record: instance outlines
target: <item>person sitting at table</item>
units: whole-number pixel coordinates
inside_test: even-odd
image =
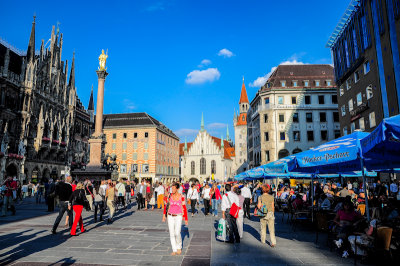
[[[349,198],[345,198],[347,199],[343,202],[343,208],[339,210],[338,211],[334,220],[334,222],[338,225],[337,229],[339,238],[344,238],[351,233],[356,222],[360,220],[363,217],[358,212],[354,210],[354,206],[351,202]]]
[[[286,200],[289,195],[289,189],[287,188],[286,187],[280,196],[280,199],[284,200],[285,198]]]
[[[326,194],[322,194],[324,195],[321,195],[321,197],[319,201],[319,204],[320,208],[325,209],[330,209],[331,207],[331,203],[329,199]]]

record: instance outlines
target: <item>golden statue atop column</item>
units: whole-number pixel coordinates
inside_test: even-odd
[[[99,57],[99,69],[97,70],[104,71],[102,70],[107,70],[106,65],[106,61],[108,57],[108,49],[106,54],[104,53],[104,49],[102,49],[102,52]]]

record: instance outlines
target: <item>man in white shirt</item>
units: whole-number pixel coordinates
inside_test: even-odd
[[[250,212],[251,196],[251,192],[249,188],[248,189],[248,184],[245,184],[243,188],[241,190],[241,194],[244,198],[243,209],[244,207],[244,217],[248,216],[247,217],[249,220],[250,218]]]
[[[239,205],[239,198],[235,193],[231,192],[231,185],[226,183],[225,188],[225,189],[227,193],[222,197],[222,201],[221,205],[222,215],[223,219],[227,220],[229,228],[229,243],[240,243],[240,238],[236,221],[236,218],[229,214],[232,205],[235,203],[238,207]]]
[[[203,187],[202,195],[204,203],[204,214],[207,216],[210,210],[210,192],[211,190],[208,183],[206,183],[204,189]]]

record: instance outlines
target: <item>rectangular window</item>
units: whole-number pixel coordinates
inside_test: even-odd
[[[340,134],[340,130],[334,130],[334,135],[335,139],[339,138],[341,135]]]
[[[268,132],[264,132],[264,139],[265,141],[269,141],[269,133]]]
[[[131,168],[132,166],[131,170],[133,173],[137,173],[138,171],[138,165],[136,164],[132,164]]]
[[[265,104],[269,104],[270,102],[269,97],[266,97],[265,100]]]
[[[297,81],[293,81],[293,86],[296,87],[297,87]]]
[[[300,131],[293,131],[293,140],[296,141],[300,141]]]
[[[320,122],[327,122],[326,117],[326,113],[325,112],[321,112],[319,113],[320,117]]]
[[[144,157],[143,155],[144,160],[148,160],[148,153],[144,153]]]
[[[349,90],[351,89],[351,82],[349,78],[347,81],[346,79],[346,89]]]
[[[126,150],[127,148],[127,143],[123,143],[122,146],[123,150]]]
[[[114,133],[112,135],[113,140],[114,139],[116,139],[116,135],[118,134]]]
[[[328,131],[324,130],[321,130],[321,140],[323,141],[327,141],[328,139]]]
[[[364,117],[361,117],[359,120],[359,126],[360,130],[364,131],[365,129],[365,124]]]
[[[325,99],[324,95],[319,95],[318,98],[319,104],[325,104]]]
[[[373,113],[372,111],[369,115],[369,124],[370,128],[372,128],[376,126],[375,115],[374,111]]]
[[[148,138],[149,135],[148,132],[145,132],[145,138]]]
[[[369,61],[366,61],[364,64],[364,75],[368,73],[370,70],[370,65]]]
[[[116,143],[112,143],[112,150],[116,150]]]
[[[298,113],[294,113],[293,116],[293,121],[294,123],[298,123],[299,121],[299,114]]]
[[[270,161],[270,157],[269,150],[265,151],[265,153],[266,161]]]
[[[307,87],[309,86],[309,81],[307,80],[308,81],[304,81],[304,86]]]
[[[350,125],[350,128],[352,134],[355,130],[355,124],[353,121]]]
[[[149,165],[147,164],[143,164],[143,173],[148,173],[149,171]]]
[[[133,153],[132,155],[132,159],[135,160],[137,160],[138,156],[138,154],[137,153]]]
[[[306,105],[310,105],[311,103],[311,96],[310,95],[306,95],[305,98],[305,103]]]
[[[344,104],[342,107],[341,105],[341,110],[342,116],[345,116],[346,114],[346,108]]]
[[[320,81],[318,80],[315,81],[315,86],[318,87],[320,86]]]
[[[135,132],[134,134],[134,138],[137,138],[138,135],[139,134]]]
[[[313,118],[312,113],[306,113],[306,122],[310,123],[313,122]]]
[[[354,76],[354,82],[357,83],[358,82],[360,78],[359,71],[355,71]]]
[[[297,98],[295,97],[291,97],[292,103],[292,104],[296,104],[297,102]]]
[[[353,109],[353,101],[351,98],[348,102],[349,107],[349,111],[352,111]]]
[[[353,48],[355,56],[355,59],[358,59],[359,55],[357,40],[356,32],[354,28],[353,28],[352,32],[353,46],[355,48]]]
[[[145,142],[144,145],[144,149],[148,149],[149,144],[147,143],[149,142]]]
[[[339,122],[339,113],[337,112],[333,112],[333,121],[335,122]]]
[[[346,40],[344,40],[345,57],[346,63],[347,68],[351,67],[350,66],[350,63],[348,49],[348,41]]]
[[[327,80],[326,83],[327,86],[331,86],[331,80]]]
[[[362,104],[362,93],[361,92],[357,94],[357,106],[358,106]]]
[[[283,104],[284,103],[283,96],[278,96],[278,104]]]
[[[121,173],[125,174],[127,171],[127,165],[125,164],[121,164],[120,167],[120,173]]]
[[[126,160],[127,158],[127,154],[126,153],[122,153],[122,160]]]
[[[373,97],[372,85],[369,85],[366,89],[366,94],[367,100]]]
[[[307,131],[307,140],[310,141],[314,141],[314,132],[312,131]]]
[[[280,140],[285,140],[285,132],[280,132]]]
[[[135,142],[133,144],[133,149],[138,149],[138,144],[139,143]]]
[[[286,87],[286,81],[281,81],[281,87]]]
[[[264,114],[264,123],[268,123],[268,114]]]
[[[279,114],[279,121],[280,123],[284,123],[284,114]]]
[[[337,96],[338,95],[333,95],[332,94],[331,99],[332,104],[337,104],[338,103]]]
[[[127,137],[127,133],[123,133],[123,138],[126,139]]]

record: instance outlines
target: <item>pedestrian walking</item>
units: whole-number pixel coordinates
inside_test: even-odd
[[[260,209],[265,205],[268,211],[265,217],[264,217],[260,219],[261,233],[260,232],[261,238],[261,242],[264,243],[266,242],[266,228],[268,224],[269,235],[270,233],[271,244],[270,242],[271,247],[275,247],[276,245],[275,231],[274,224],[275,220],[274,213],[274,198],[273,196],[269,194],[270,188],[267,184],[265,184],[261,187],[263,194],[259,197],[257,206],[259,210]]]
[[[59,207],[60,207],[58,216],[57,217],[52,228],[52,234],[56,234],[56,232],[57,228],[63,217],[65,212],[67,212],[68,222],[70,228],[72,227],[73,219],[73,213],[71,209],[69,207],[69,200],[72,194],[72,188],[71,183],[72,179],[69,175],[65,178],[65,182],[58,182],[55,187],[55,195],[58,196],[59,200]]]
[[[206,183],[205,186],[202,191],[202,195],[204,206],[204,214],[207,216],[210,211],[210,192],[211,190],[208,183]]]
[[[222,198],[221,195],[220,191],[216,183],[214,183],[210,192],[211,194],[211,201],[212,215],[216,217],[218,216],[218,207],[220,204]]]
[[[85,231],[83,223],[82,214],[82,212],[87,200],[85,193],[84,185],[80,182],[79,182],[76,187],[75,191],[73,191],[70,197],[69,202],[69,211],[72,208],[75,214],[75,218],[73,224],[72,223],[71,233],[69,233],[73,236],[76,236],[76,228],[79,222],[80,228],[80,232],[82,233]]]
[[[241,195],[242,193],[241,189],[239,187],[235,187],[235,188],[234,192],[238,195],[239,201],[239,215],[237,219],[236,220],[237,225],[240,239],[244,238],[243,237],[243,227],[244,213],[243,206],[245,199],[243,195]]]
[[[85,188],[85,194],[86,198],[88,201],[90,206],[90,210],[93,210],[93,201],[94,197],[93,192],[93,186],[90,180],[88,179],[87,178],[84,184]]]
[[[12,212],[12,213],[14,216],[16,212],[13,199],[13,191],[17,190],[16,189],[16,187],[13,183],[13,180],[11,176],[9,176],[5,181],[3,184],[3,186],[5,189],[3,198],[2,215],[0,216],[6,216],[9,207]]]
[[[147,180],[146,185],[146,189],[145,206],[145,210],[148,210],[148,206],[153,196],[153,190],[151,184],[149,180]]]
[[[140,185],[139,183],[136,189],[137,193],[137,200],[138,210],[143,209],[145,206],[146,190],[146,186],[145,181],[146,180],[142,179]]]
[[[196,212],[197,212],[196,207],[196,203],[197,203],[199,198],[199,194],[197,188],[195,184],[192,184],[191,187],[188,192],[188,202],[191,207],[191,216],[193,217]]]
[[[36,202],[37,204],[41,204],[41,200],[44,192],[44,185],[42,181],[38,183],[36,187]]]
[[[47,200],[48,208],[47,212],[52,212],[54,211],[55,199],[55,185],[52,178],[51,180],[50,178],[46,192],[47,197],[46,195]]]
[[[111,182],[110,184],[109,182],[109,187],[106,192],[106,204],[109,210],[109,216],[107,222],[108,224],[111,223],[115,212],[115,195],[116,191],[117,191],[113,182]]]
[[[132,187],[129,180],[127,180],[125,187],[125,206],[130,206],[131,200],[132,194],[131,196]]]
[[[172,186],[172,192],[168,198],[167,204],[164,210],[162,221],[165,222],[167,217],[169,231],[172,248],[173,253],[172,251],[171,255],[180,255],[182,251],[182,239],[181,235],[182,219],[185,219],[185,224],[188,225],[187,208],[186,210],[185,200],[184,196],[178,192],[180,185],[176,181]]]
[[[122,206],[122,207],[126,208],[125,199],[126,190],[125,186],[122,181],[122,178],[120,178],[117,183],[115,189],[116,187],[117,193],[117,200],[116,205],[118,210],[118,206]]]
[[[100,184],[96,184],[93,191],[94,196],[94,200],[93,204],[94,208],[94,222],[97,222],[97,214],[99,210],[100,220],[101,221],[103,221],[103,215],[105,210],[104,207],[104,202],[105,192],[103,188],[103,187],[100,186]]]
[[[158,187],[157,188],[157,208],[164,208],[164,196],[165,190],[163,185],[162,182],[160,182]]]
[[[222,212],[223,219],[227,221],[229,228],[229,239],[228,243],[240,243],[240,238],[239,234],[236,220],[237,218],[232,214],[231,213],[231,209],[236,210],[239,206],[239,198],[235,193],[231,191],[231,185],[226,183],[225,187],[225,191],[227,192],[222,198],[221,208]]]
[[[27,183],[26,185],[26,181],[24,181],[24,183],[22,187],[22,191],[23,199],[24,199],[29,196],[27,195],[29,194],[28,191],[29,189]]]
[[[248,218],[249,220],[250,218],[250,206],[252,202],[251,198],[252,198],[250,189],[248,184],[246,184],[241,190],[241,195],[244,197],[243,210],[244,213],[243,216]]]

